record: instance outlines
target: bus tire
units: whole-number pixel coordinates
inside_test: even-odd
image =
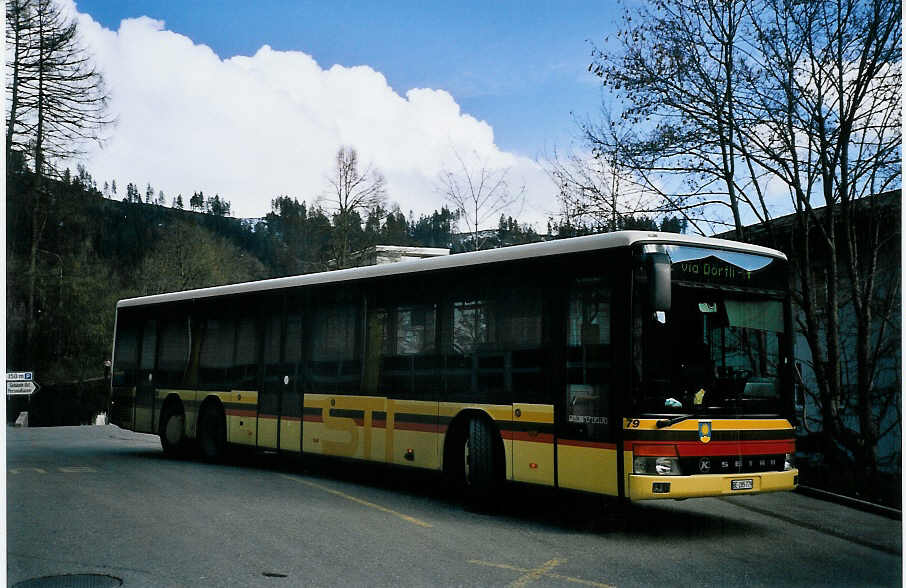
[[[198,431],[198,443],[202,458],[208,461],[218,461],[224,457],[226,446],[226,425],[225,416],[221,407],[212,402],[203,407],[199,420]]]
[[[498,461],[495,448],[496,434],[493,428],[485,418],[472,418],[469,423],[469,429],[464,445],[464,480],[467,500],[471,503],[477,505],[487,505],[495,496],[500,484],[500,477],[503,472],[498,471],[497,465]]]
[[[163,451],[167,456],[174,457],[180,457],[184,456],[187,443],[185,432],[185,416],[177,402],[170,401],[166,403],[163,408],[160,419],[159,428],[159,434]]]

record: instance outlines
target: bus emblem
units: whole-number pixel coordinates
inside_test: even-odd
[[[708,443],[711,441],[712,431],[712,425],[711,421],[699,421],[698,427],[699,433],[699,438],[702,443]]]

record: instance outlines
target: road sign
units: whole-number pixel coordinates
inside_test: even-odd
[[[9,372],[6,374],[7,396],[18,395],[30,395],[39,389],[38,384],[34,381],[33,372]]]
[[[34,381],[7,381],[7,396],[18,395],[30,395],[40,388]]]

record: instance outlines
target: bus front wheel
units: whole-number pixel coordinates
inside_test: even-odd
[[[464,479],[467,498],[474,502],[484,502],[492,498],[498,489],[500,473],[498,469],[494,443],[496,435],[492,427],[485,419],[479,418],[470,419],[468,434],[465,439],[463,455],[464,463]]]
[[[221,459],[224,455],[226,444],[226,430],[225,417],[222,410],[214,404],[208,404],[202,411],[199,421],[198,441],[202,456],[205,460],[214,461]]]

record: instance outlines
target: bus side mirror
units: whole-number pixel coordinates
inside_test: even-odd
[[[671,266],[669,256],[665,253],[651,253],[647,256],[649,277],[650,299],[652,310],[656,312],[665,312],[670,310],[671,306]]]

